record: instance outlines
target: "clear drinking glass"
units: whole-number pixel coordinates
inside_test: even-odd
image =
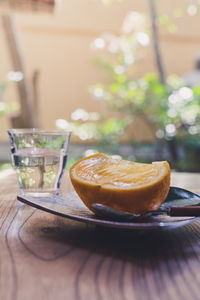
[[[62,176],[64,172],[67,160],[67,154],[71,133],[72,132],[60,131],[48,131],[37,129],[10,129],[8,133],[10,141],[12,161],[13,166],[16,170],[18,174],[19,186],[19,190],[20,194],[27,194],[32,196],[43,197],[58,194]]]

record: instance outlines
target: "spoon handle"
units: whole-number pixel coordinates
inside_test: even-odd
[[[185,206],[183,207],[172,207],[168,208],[168,215],[173,216],[193,216],[195,217],[200,216],[200,206]]]

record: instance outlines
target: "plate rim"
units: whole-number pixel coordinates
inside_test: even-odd
[[[144,222],[124,222],[108,220],[102,218],[102,219],[97,216],[96,215],[96,219],[92,218],[88,216],[82,216],[74,214],[58,212],[58,211],[51,209],[41,205],[38,201],[38,203],[32,202],[33,201],[27,199],[27,196],[23,195],[18,195],[17,200],[25,204],[46,212],[49,213],[66,218],[76,221],[95,225],[99,226],[103,226],[109,228],[125,229],[129,230],[140,229],[142,230],[147,229],[145,230],[152,229],[174,229],[180,227],[185,226],[199,220],[200,218],[200,217],[189,217],[183,220],[178,220],[170,222],[162,222],[164,221],[148,223]],[[70,194],[75,194],[78,196],[76,192],[69,192],[69,193],[58,195],[62,196]],[[92,212],[86,207],[85,206],[85,210],[92,214]],[[34,197],[29,197],[29,199],[34,199]]]

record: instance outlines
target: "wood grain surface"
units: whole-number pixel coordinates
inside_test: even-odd
[[[0,173],[0,300],[50,299],[55,300],[65,299],[70,300],[136,300],[178,299],[183,300],[200,299],[200,223],[197,222],[188,226],[170,231],[124,231],[96,227],[54,216],[30,207],[21,203],[16,200],[17,190],[17,182],[15,173],[11,170],[7,170]],[[188,188],[195,192],[200,192],[200,174],[172,174],[172,185]],[[73,190],[67,176],[64,177],[62,189],[64,193]]]

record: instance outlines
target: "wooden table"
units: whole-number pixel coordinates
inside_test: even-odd
[[[191,225],[170,231],[124,231],[109,229],[104,229],[51,215],[20,203],[16,200],[17,190],[17,181],[13,170],[0,171],[0,189],[1,193],[0,202],[0,300],[29,300],[33,299],[42,300],[50,299],[55,300],[65,299],[70,300],[135,300],[155,300],[159,299],[181,300],[200,299],[200,222]],[[196,192],[200,192],[200,174],[172,174],[172,184],[190,189]],[[63,182],[63,192],[72,191],[70,182],[65,178]]]

